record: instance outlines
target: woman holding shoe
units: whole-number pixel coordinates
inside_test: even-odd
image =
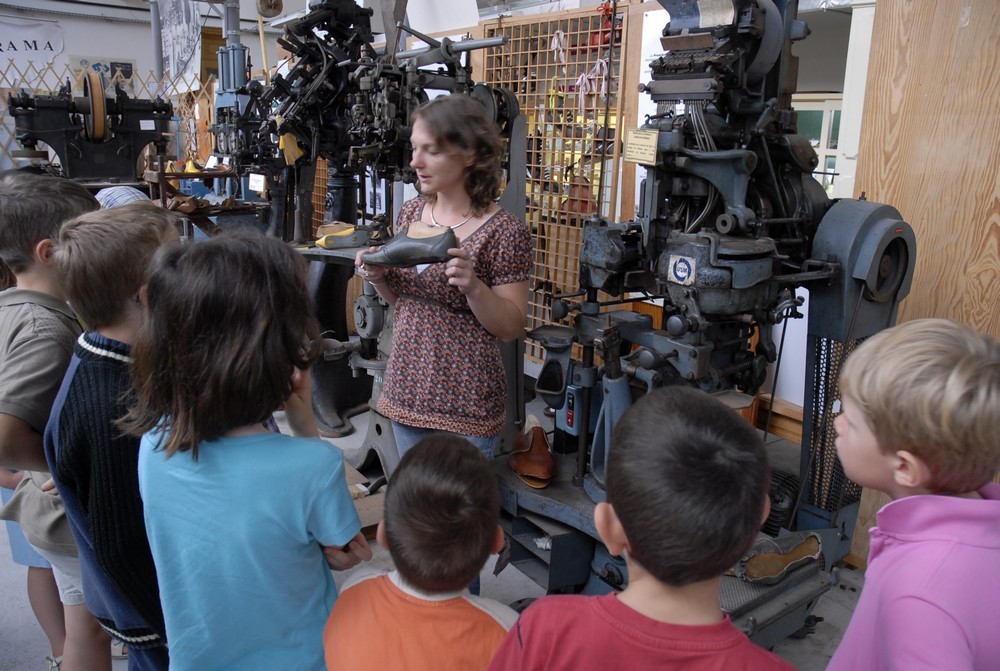
[[[498,341],[512,341],[522,334],[526,322],[528,283],[533,267],[532,239],[526,225],[495,202],[500,186],[501,137],[480,103],[466,95],[449,95],[427,102],[413,113],[411,166],[417,173],[420,196],[403,204],[396,225],[396,236],[382,247],[359,251],[355,261],[360,273],[390,305],[395,306],[393,345],[377,410],[391,420],[400,457],[427,433],[448,432],[467,438],[490,458],[505,422],[506,382]]]

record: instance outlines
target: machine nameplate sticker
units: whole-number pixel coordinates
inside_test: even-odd
[[[690,257],[675,255],[670,255],[668,280],[678,284],[689,286],[694,284],[696,269],[696,260]]]

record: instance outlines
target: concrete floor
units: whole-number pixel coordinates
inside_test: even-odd
[[[0,531],[0,613],[0,671],[33,671],[47,668],[43,658],[49,653],[46,639],[34,618],[27,600],[25,585],[26,568],[13,564],[10,556],[9,541],[5,531]],[[802,671],[820,671],[824,669],[840,640],[855,606],[864,579],[861,571],[842,568],[839,572],[839,582],[820,598],[813,613],[818,619],[814,632],[801,639],[785,639],[773,651]],[[543,590],[514,567],[509,566],[498,576],[492,575],[496,557],[490,557],[481,574],[481,594],[505,603],[543,596]],[[348,451],[358,447],[366,429],[367,415],[352,418],[356,431],[348,437],[334,441]],[[388,552],[376,547],[373,561],[377,566],[391,567]],[[125,671],[128,662],[115,660],[112,671]],[[334,575],[339,585],[348,573]],[[529,406],[529,413],[536,412],[541,416],[540,409]]]

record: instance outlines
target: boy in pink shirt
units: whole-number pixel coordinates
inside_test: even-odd
[[[884,492],[894,499],[877,513],[877,527],[873,527],[865,585],[850,624],[827,670],[958,669],[981,671],[1000,669],[1000,570],[1000,485],[990,483],[1000,466],[1000,341],[944,319],[921,319],[883,331],[862,344],[848,360],[841,377],[842,411],[835,421],[838,453],[847,476],[861,485]]]

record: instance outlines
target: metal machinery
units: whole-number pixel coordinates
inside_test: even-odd
[[[91,184],[112,183],[139,185],[142,177],[138,166],[144,147],[154,143],[158,157],[165,155],[172,105],[159,98],[152,100],[131,99],[119,84],[115,84],[115,97],[106,97],[103,79],[98,73],[88,72],[84,75],[82,96],[73,97],[69,80],[54,96],[44,95],[33,96],[23,89],[15,95],[8,93],[8,111],[15,120],[15,138],[23,148],[12,153],[15,158],[47,162],[50,154],[38,145],[43,143],[52,149],[59,158],[62,176]]]
[[[473,96],[482,103],[507,138],[506,165],[507,182],[499,203],[524,219],[525,124],[512,93],[473,82],[466,54],[472,50],[503,45],[504,38],[459,41],[432,39],[400,24],[395,27],[419,37],[427,45],[416,49],[378,54],[372,46],[371,10],[348,0],[322,0],[284,24],[284,32],[277,42],[293,55],[294,63],[287,75],[276,75],[267,89],[249,88],[248,93],[260,110],[267,110],[266,118],[239,159],[249,171],[266,176],[272,203],[272,230],[288,239],[300,239],[311,218],[310,202],[316,158],[325,158],[328,168],[326,215],[332,220],[354,225],[360,230],[388,227],[394,210],[392,183],[416,181],[409,163],[410,113],[434,90]],[[353,318],[359,338],[351,339],[348,327],[347,284],[354,275],[354,248],[341,250],[309,250],[311,284],[321,324],[330,339],[339,343],[327,358],[314,367],[314,408],[324,434],[341,436],[351,430],[348,413],[372,409],[364,454],[377,453],[390,473],[397,459],[390,423],[374,411],[385,363],[391,346],[391,317],[369,285],[353,307]],[[504,360],[512,379],[523,381],[521,343],[505,346]],[[383,189],[384,211],[370,222],[359,219],[359,210],[366,218],[373,208],[365,200],[370,181]],[[520,382],[517,393],[508,403],[508,433],[512,435],[524,414]],[[387,45],[394,45],[393,32],[387,31]]]
[[[659,109],[626,138],[626,153],[647,167],[636,220],[616,224],[594,216],[584,223],[579,293],[553,297],[552,317],[570,324],[542,326],[528,334],[546,349],[535,390],[555,412],[556,475],[548,489],[531,489],[498,464],[512,562],[548,590],[600,592],[623,587],[627,579],[625,562],[607,554],[592,525],[593,504],[604,499],[605,466],[613,427],[635,398],[661,385],[689,384],[710,392],[756,393],[779,354],[770,329],[789,317],[801,317],[796,287],[810,290],[806,404],[803,446],[768,439],[774,473],[769,531],[818,529],[828,566],[847,554],[860,490],[844,478],[833,444],[840,365],[858,341],[894,323],[898,303],[909,291],[915,259],[914,233],[892,206],[852,199],[831,201],[812,175],[819,161],[808,139],[796,133],[796,114],[791,105],[798,69],[790,44],[808,34],[807,26],[796,18],[796,0],[659,1],[671,17],[660,38],[665,53],[651,62],[652,80],[640,87]],[[832,578],[815,565],[796,571],[774,587],[761,587],[725,577],[722,598],[735,623],[766,648],[799,628]],[[663,307],[655,317],[615,307],[643,298]],[[540,551],[533,542],[539,535],[550,539],[550,549]]]

